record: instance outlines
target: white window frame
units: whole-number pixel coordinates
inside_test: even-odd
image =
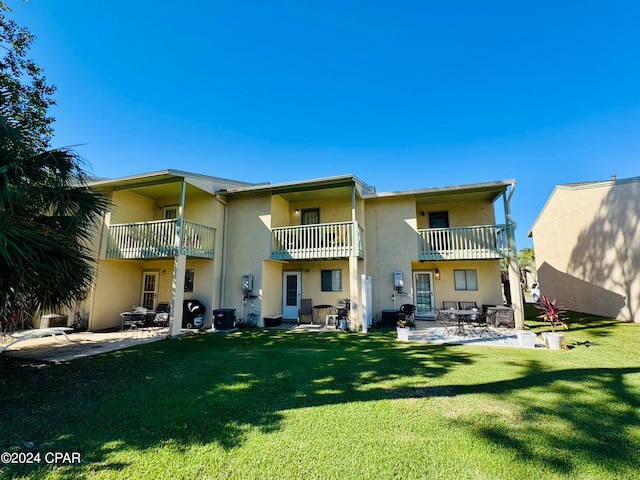
[[[454,270],[454,287],[456,291],[478,291],[477,270],[473,269],[467,269],[465,270]]]
[[[326,269],[321,271],[321,291],[326,292],[342,292],[342,269]],[[325,289],[322,281],[325,272],[331,272],[331,289]]]

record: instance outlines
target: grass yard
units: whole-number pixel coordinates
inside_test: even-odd
[[[280,331],[246,331],[228,335],[200,334],[159,342],[62,365],[34,368],[1,357],[0,414],[0,450],[16,453],[79,452],[81,465],[0,465],[0,478],[180,479],[417,479],[640,479],[640,326],[573,314],[570,331],[565,332],[570,349],[562,352],[467,346],[439,346],[395,342],[395,332],[384,330],[366,334],[296,333]],[[545,327],[529,322],[539,332]]]

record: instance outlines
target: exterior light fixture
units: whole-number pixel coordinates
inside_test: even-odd
[[[435,270],[435,278],[436,280],[440,280],[440,271],[437,267]]]

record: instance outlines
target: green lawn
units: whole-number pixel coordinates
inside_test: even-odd
[[[227,335],[200,334],[163,341],[63,365],[34,368],[0,357],[1,378],[0,395],[0,452],[79,452],[81,465],[0,465],[0,478],[88,478],[389,479],[501,479],[558,478],[601,479],[640,478],[640,326],[574,315],[566,337],[571,349],[562,352],[466,346],[436,346],[395,342],[391,329],[364,334],[298,333],[254,330]],[[538,331],[545,329],[534,322],[527,322]]]

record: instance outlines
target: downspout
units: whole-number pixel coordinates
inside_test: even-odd
[[[219,195],[216,195],[216,200],[223,205],[223,221],[222,244],[221,274],[220,294],[219,303],[219,308],[224,308],[224,301],[226,277],[227,248],[228,222],[228,203],[221,199]]]

